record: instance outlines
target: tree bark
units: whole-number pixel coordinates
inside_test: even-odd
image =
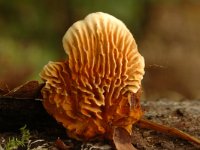
[[[0,131],[5,131],[18,130],[18,129],[26,124],[29,128],[33,129],[42,130],[46,128],[51,128],[55,127],[60,128],[60,127],[56,121],[48,114],[47,113],[43,107],[42,102],[42,101],[36,99],[28,98],[20,98],[4,97],[0,97]]]

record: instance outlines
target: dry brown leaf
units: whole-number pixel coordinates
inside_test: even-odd
[[[72,147],[68,145],[66,145],[59,137],[55,142],[55,146],[60,150],[70,150]]]
[[[129,133],[124,129],[124,128],[119,127],[115,128],[113,135],[113,142],[114,144],[116,149],[119,150],[138,150],[132,145],[131,141],[131,137]]]
[[[159,124],[155,122],[150,121],[150,120],[143,119],[141,118],[137,123],[138,126],[139,124],[139,127],[143,128],[152,129],[156,131],[161,131],[159,132],[165,133],[170,135],[179,137],[183,139],[194,143],[200,145],[200,139],[199,139],[188,134],[178,129],[171,127],[166,126],[161,124]]]
[[[3,95],[9,92],[9,89],[6,83],[0,80],[0,95]]]
[[[43,84],[39,84],[39,82],[37,81],[29,81],[25,83],[26,84],[20,85],[21,86],[15,88],[3,96],[9,97],[20,98],[37,98],[39,96],[41,88],[43,87]]]

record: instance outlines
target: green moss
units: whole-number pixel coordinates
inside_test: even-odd
[[[21,136],[21,138],[19,139],[15,137],[13,137],[9,138],[9,139],[5,146],[5,150],[13,150],[18,148],[19,147],[25,147],[28,142],[30,138],[30,133],[28,129],[26,129],[26,124],[24,127],[20,128]]]

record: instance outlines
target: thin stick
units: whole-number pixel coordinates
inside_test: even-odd
[[[200,141],[199,139],[192,136],[184,132],[172,127],[168,127],[154,122],[148,120],[142,119],[140,119],[137,123],[139,127],[149,129],[151,129],[162,132],[162,133],[166,133],[170,135],[174,135],[183,139],[194,143],[200,145]]]

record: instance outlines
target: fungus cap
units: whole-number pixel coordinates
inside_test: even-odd
[[[66,33],[63,38],[63,46],[65,51],[68,56],[65,62],[49,62],[44,68],[40,75],[41,77],[46,83],[42,91],[44,107],[48,112],[50,114],[67,129],[69,136],[79,139],[86,140],[98,136],[103,136],[109,139],[112,135],[113,129],[117,126],[124,127],[130,134],[132,125],[141,117],[142,113],[139,100],[140,96],[141,83],[144,73],[144,59],[139,53],[134,39],[131,33],[121,21],[114,17],[108,14],[100,12],[90,14],[84,19],[73,24]]]

